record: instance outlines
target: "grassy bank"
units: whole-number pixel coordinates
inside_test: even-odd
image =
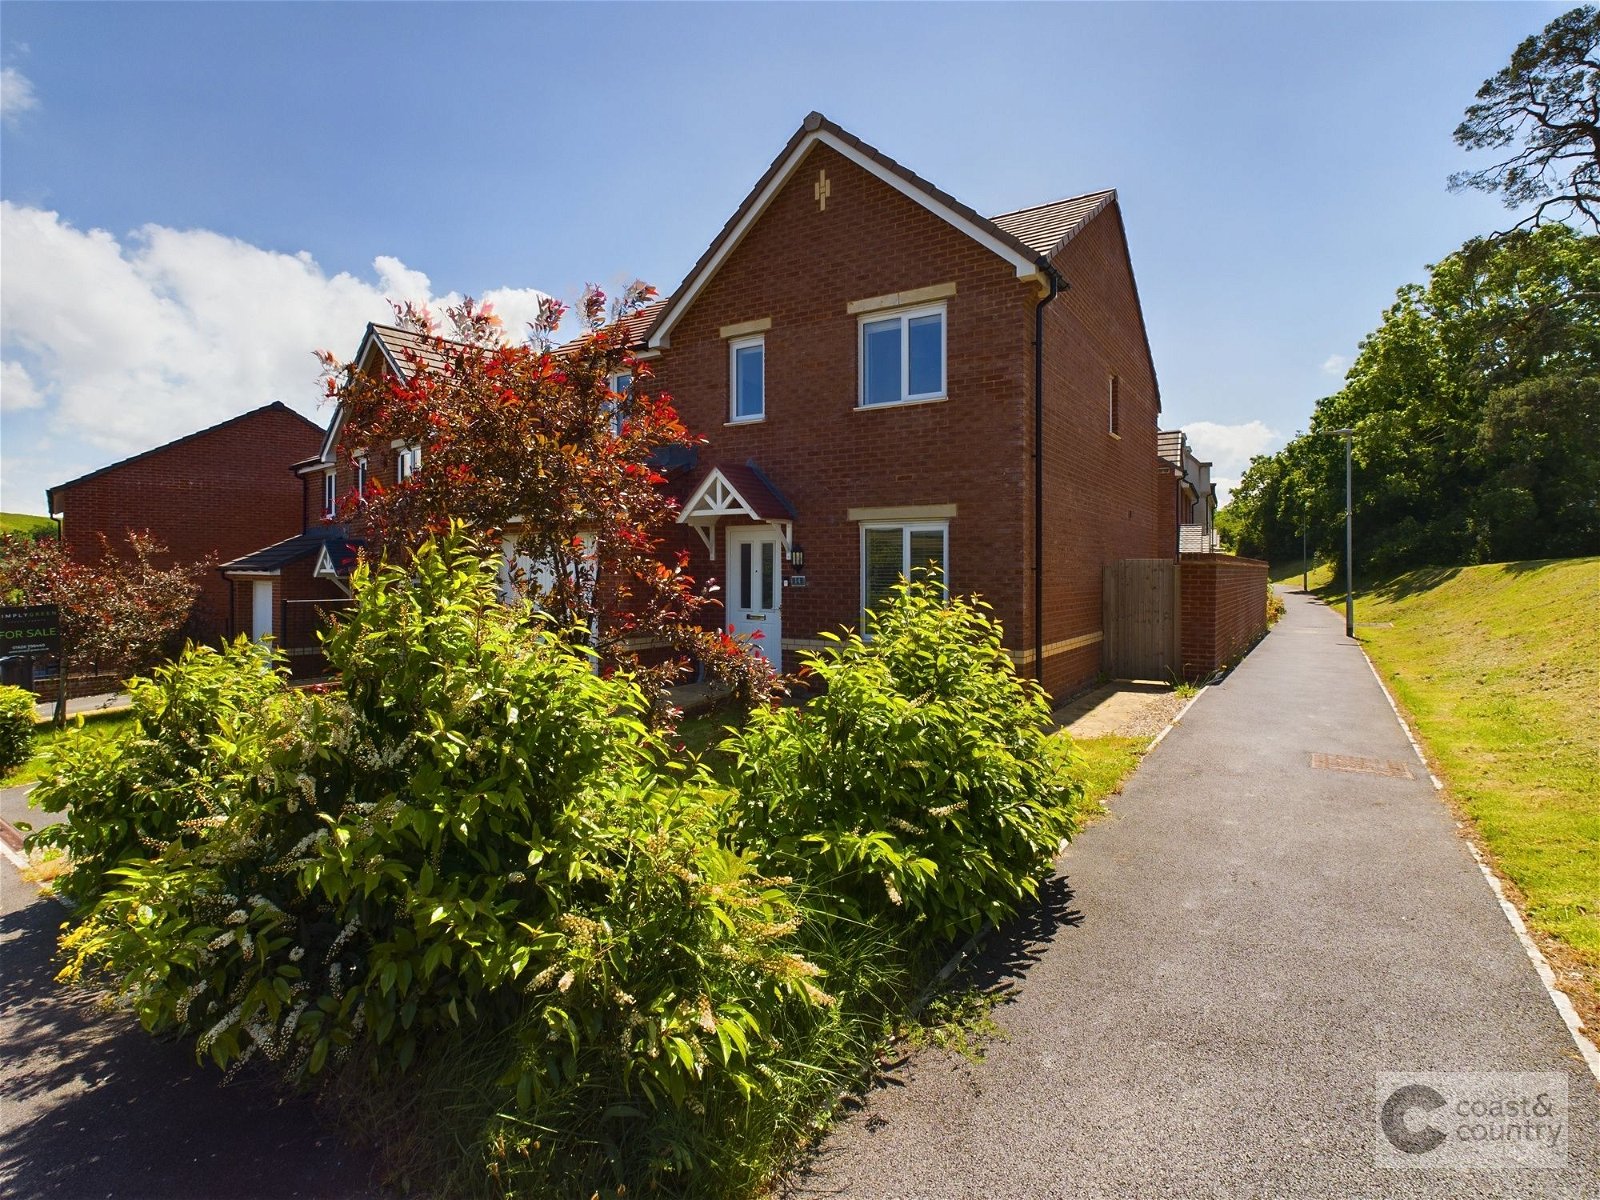
[[[1556,941],[1568,975],[1583,975],[1577,998],[1592,1020],[1600,1011],[1600,801],[1594,709],[1600,683],[1600,558],[1498,564],[1471,568],[1415,571],[1358,595],[1357,629],[1379,669],[1412,719],[1452,796],[1468,815],[1499,870],[1520,891],[1525,915],[1537,931]]]
[[[1310,588],[1314,591],[1330,586],[1333,582],[1333,564],[1325,562],[1307,563],[1298,560],[1291,562],[1269,565],[1269,582],[1282,585],[1296,591],[1309,576]]]
[[[19,533],[34,535],[43,532],[54,533],[56,528],[55,522],[47,517],[27,514],[0,512],[0,533]]]

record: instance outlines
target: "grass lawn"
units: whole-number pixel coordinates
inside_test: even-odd
[[[1120,791],[1122,784],[1138,765],[1149,744],[1149,739],[1109,735],[1099,737],[1074,739],[1075,748],[1084,764],[1085,793],[1083,811],[1087,815],[1101,812],[1107,797]]]
[[[56,527],[55,522],[48,517],[24,514],[0,512],[0,533],[16,532],[33,534],[43,530],[54,534]]]
[[[1600,786],[1596,708],[1600,679],[1600,557],[1415,571],[1357,595],[1357,633],[1417,729],[1452,796],[1470,818],[1500,872],[1520,891],[1529,924],[1571,951],[1555,955],[1586,978],[1579,1007],[1600,1015]]]
[[[93,738],[102,739],[114,736],[127,728],[133,719],[130,711],[122,710],[110,712],[87,714],[69,719],[65,729],[59,730],[47,723],[40,723],[36,728],[32,757],[0,781],[4,786],[14,786],[34,782],[38,779],[42,764],[41,753],[46,747],[73,733],[81,720],[84,733]]]

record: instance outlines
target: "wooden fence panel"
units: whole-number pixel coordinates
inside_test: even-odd
[[[1177,561],[1169,559],[1126,559],[1105,565],[1103,587],[1103,667],[1111,678],[1169,680],[1176,678],[1180,670],[1179,622],[1180,578]]]

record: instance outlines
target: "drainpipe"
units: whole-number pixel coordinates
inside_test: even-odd
[[[1042,439],[1044,415],[1043,397],[1044,377],[1044,309],[1068,284],[1046,260],[1040,258],[1040,269],[1048,282],[1049,292],[1036,303],[1035,316],[1034,379],[1034,469],[1033,636],[1035,655],[1035,678],[1042,686],[1044,673],[1043,601],[1044,593],[1042,567],[1044,552],[1044,456]]]

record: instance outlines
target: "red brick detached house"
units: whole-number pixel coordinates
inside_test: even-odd
[[[1115,191],[1097,192],[989,218],[978,214],[815,112],[804,122],[670,299],[659,304],[638,349],[690,427],[708,440],[683,488],[682,543],[696,556],[696,573],[723,579],[728,621],[737,631],[764,630],[763,647],[789,668],[820,631],[859,625],[862,613],[904,571],[935,562],[955,593],[982,593],[1003,622],[1014,659],[1059,696],[1090,682],[1100,669],[1102,566],[1113,559],[1171,556],[1168,473],[1157,454],[1158,390]]]
[[[277,401],[47,490],[50,514],[61,518],[63,543],[72,557],[89,562],[101,555],[101,533],[116,547],[130,530],[148,532],[168,547],[168,562],[222,561],[299,531],[303,524],[303,491],[289,466],[315,452],[324,437],[323,428]],[[209,639],[229,631],[230,588],[218,574],[206,573],[190,624],[189,635]]]
[[[956,593],[982,593],[1003,622],[1015,661],[1059,696],[1090,682],[1101,667],[1102,566],[1113,559],[1172,556],[1170,471],[1157,456],[1158,391],[1115,192],[1101,191],[986,219],[816,113],[810,114],[673,295],[629,319],[637,355],[655,374],[650,388],[671,394],[687,426],[706,440],[696,453],[661,465],[682,505],[670,550],[688,549],[695,577],[720,581],[727,623],[738,633],[763,631],[758,648],[789,670],[822,632],[860,624],[863,612],[903,573],[933,562]],[[257,635],[271,632],[291,655],[315,653],[310,623],[297,629],[295,614],[340,603],[352,548],[345,531],[323,519],[366,478],[397,479],[420,463],[427,447],[343,447],[337,414],[319,455],[298,467],[306,486],[306,523],[296,536],[226,565],[236,608]],[[404,348],[428,349],[401,329],[369,325],[356,359],[358,370],[404,373]]]

